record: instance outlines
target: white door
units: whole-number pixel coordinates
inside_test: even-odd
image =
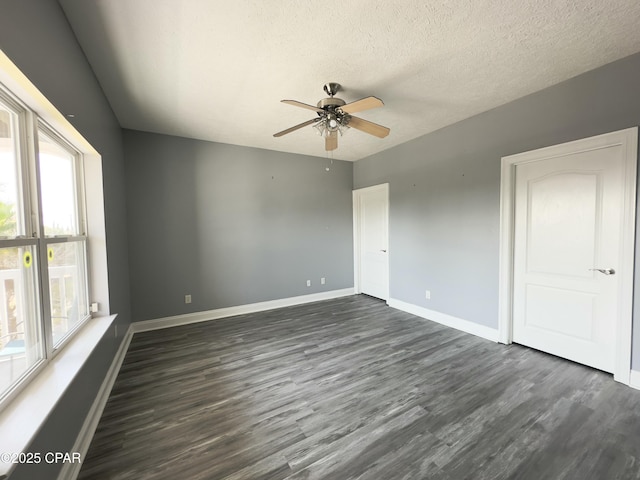
[[[624,201],[624,146],[619,144],[580,152],[579,146],[571,153],[517,165],[515,171],[515,204],[513,306],[513,341],[608,372],[614,372],[618,308],[619,276],[622,241]]]
[[[388,184],[384,184],[354,191],[355,238],[356,274],[356,284],[361,292],[388,301]]]

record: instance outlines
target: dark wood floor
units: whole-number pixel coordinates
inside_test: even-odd
[[[135,335],[81,471],[80,479],[334,479],[565,479],[640,479],[640,392],[618,384],[609,375],[523,347],[499,345],[389,308],[384,303],[362,295]]]

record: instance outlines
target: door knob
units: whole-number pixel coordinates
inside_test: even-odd
[[[380,251],[384,253],[388,252],[387,251],[386,249],[381,249]]]
[[[590,271],[597,271],[605,275],[613,275],[615,274],[615,270],[612,268],[601,269],[599,268],[591,268]]]

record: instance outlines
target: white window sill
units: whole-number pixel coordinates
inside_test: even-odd
[[[10,403],[0,414],[0,454],[24,453],[36,434],[101,339],[114,322],[116,315],[90,319],[64,347]],[[14,464],[8,462],[0,455],[0,479],[7,475],[13,470]]]

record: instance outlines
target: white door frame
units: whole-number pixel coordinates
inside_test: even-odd
[[[622,236],[619,268],[616,273],[621,277],[618,291],[619,309],[616,325],[617,330],[615,352],[614,380],[629,385],[631,368],[632,318],[636,212],[636,178],[638,147],[638,127],[632,128],[518,154],[503,157],[501,167],[500,224],[499,309],[499,320],[498,329],[499,343],[512,344],[513,280],[514,227],[515,173],[516,165],[582,152],[620,145],[624,148],[624,206],[622,214]]]
[[[389,183],[386,183],[359,189],[352,190],[353,200],[353,227],[354,249],[354,294],[361,294],[361,250],[360,246],[361,238],[360,224],[361,216],[361,199],[363,194],[379,190],[385,192],[387,199],[387,244],[388,246],[389,226],[388,220],[389,216]],[[387,252],[386,260],[387,264],[387,304],[389,297],[389,252]]]

